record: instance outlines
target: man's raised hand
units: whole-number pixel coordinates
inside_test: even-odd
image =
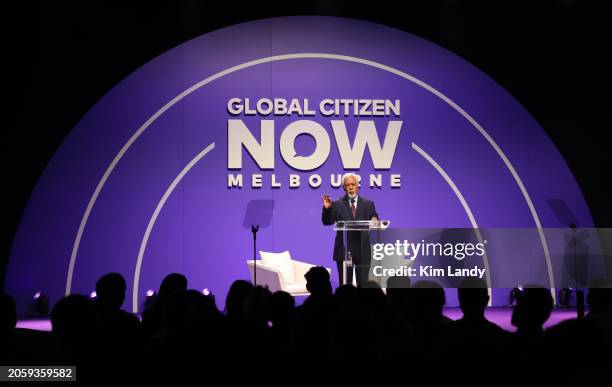
[[[323,207],[327,209],[332,207],[332,201],[330,195],[326,194],[324,194],[322,198],[323,198]]]

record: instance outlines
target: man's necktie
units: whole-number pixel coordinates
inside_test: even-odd
[[[356,215],[355,199],[351,199],[351,204],[352,216],[354,220]]]

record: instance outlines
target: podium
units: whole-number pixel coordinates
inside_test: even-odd
[[[373,231],[378,231],[387,229],[390,224],[390,220],[380,220],[376,223],[369,220],[354,220],[350,221],[337,221],[333,226],[334,231],[338,231],[342,232],[343,240],[343,248],[344,254],[342,268],[343,268],[342,279],[342,285],[347,284],[347,272],[354,269],[354,264],[351,251],[349,249],[349,234],[355,232],[369,233]],[[362,235],[361,242],[365,240]]]

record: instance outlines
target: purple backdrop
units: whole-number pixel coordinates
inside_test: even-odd
[[[537,222],[508,164],[515,169],[543,227],[566,227],[546,202],[558,198],[570,208],[581,227],[592,227],[591,216],[576,182],[560,154],[532,117],[502,88],[476,68],[450,52],[410,34],[368,22],[326,17],[283,17],[236,25],[193,39],[152,60],[117,85],[84,116],[54,156],[39,181],[22,218],[10,258],[6,286],[23,309],[36,290],[44,290],[55,303],[66,291],[89,294],[99,276],[110,271],[122,272],[128,283],[125,309],[133,310],[134,277],[140,278],[136,294],[139,304],[148,288],[157,288],[163,276],[172,271],[187,274],[191,288],[210,288],[216,295],[220,308],[232,280],[249,277],[245,261],[252,255],[251,232],[242,227],[246,206],[251,199],[273,199],[275,209],[270,227],[259,231],[258,248],[270,251],[289,250],[294,258],[332,268],[333,231],[320,223],[321,195],[326,192],[337,198],[344,193],[329,186],[329,174],[344,173],[328,117],[232,117],[225,108],[229,98],[308,98],[315,109],[322,98],[368,98],[401,100],[401,117],[374,117],[381,142],[390,119],[404,121],[391,170],[375,172],[367,149],[359,173],[364,176],[374,172],[383,174],[383,188],[362,187],[361,194],[375,201],[379,213],[396,227],[472,227],[467,212],[448,182],[427,158],[413,148],[416,143],[453,181],[480,227],[535,227]],[[261,171],[244,152],[242,173],[246,184],[242,189],[227,189],[227,119],[242,118],[258,139],[260,119],[275,120],[275,170]],[[299,119],[314,119],[330,133],[332,151],[324,164],[315,171],[297,172],[284,163],[277,146],[284,126]],[[327,54],[306,58],[276,58],[238,69],[233,66],[280,55],[306,53]],[[314,149],[314,141],[301,135],[295,144],[298,154],[308,156]],[[250,173],[264,173],[264,188],[254,190],[248,186]],[[333,117],[345,121],[352,142],[359,117]],[[310,188],[305,179],[314,172],[323,176],[323,184],[317,189]],[[303,175],[300,189],[288,189],[288,174]],[[389,188],[388,175],[401,174],[401,189]],[[268,176],[273,172],[284,186],[272,190]],[[189,163],[213,142],[215,146],[189,168]],[[214,75],[218,77],[193,90],[189,89]],[[478,124],[490,139],[477,129]]]

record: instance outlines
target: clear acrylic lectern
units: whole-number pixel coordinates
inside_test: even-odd
[[[344,256],[342,268],[343,268],[342,279],[342,283],[343,285],[347,283],[347,272],[354,269],[354,265],[351,252],[348,248],[348,232],[359,232],[368,233],[372,231],[376,231],[383,230],[389,227],[390,221],[388,220],[380,220],[376,222],[369,220],[355,220],[353,221],[339,221],[334,224],[334,231],[338,231],[342,232],[343,238],[343,246]]]

